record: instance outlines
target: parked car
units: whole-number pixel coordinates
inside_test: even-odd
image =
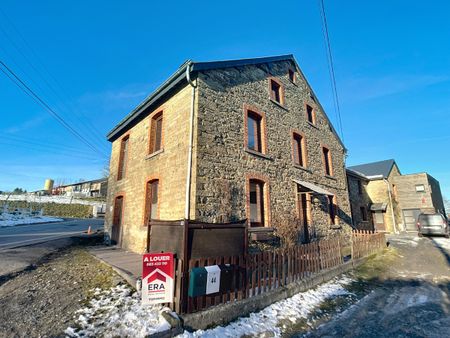
[[[418,217],[417,223],[418,231],[419,236],[426,235],[443,235],[449,239],[449,225],[448,221],[445,216],[439,213],[431,214],[427,214],[421,213]]]

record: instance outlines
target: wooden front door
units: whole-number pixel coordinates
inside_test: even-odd
[[[384,215],[386,214],[382,211],[374,211],[372,214],[373,223],[374,227],[375,230],[380,232],[385,231],[386,231]]]
[[[115,244],[120,245],[122,221],[123,201],[123,196],[118,196],[115,200],[114,207],[113,220],[112,224],[111,239],[112,244]]]
[[[308,225],[308,197],[307,193],[298,193],[298,205],[299,215],[300,225],[302,228],[303,232],[304,242],[307,243],[310,241],[310,237]]]

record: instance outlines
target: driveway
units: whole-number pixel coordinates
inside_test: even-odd
[[[388,266],[386,272],[375,281],[369,282],[365,296],[327,322],[307,333],[297,333],[296,336],[322,337],[449,337],[450,327],[450,239],[431,237],[418,238],[416,234],[403,234],[388,237],[390,244],[396,251],[397,259]]]
[[[86,232],[90,225],[93,232],[103,229],[104,220],[94,219],[75,219],[56,223],[47,223],[28,225],[0,228],[0,284],[5,278],[34,264],[43,257],[68,246],[73,242],[71,238],[82,235]]]

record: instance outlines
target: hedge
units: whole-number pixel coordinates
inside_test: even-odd
[[[43,203],[20,201],[8,201],[7,203],[9,206],[9,211],[12,211],[17,208],[29,208],[31,207],[33,211],[37,211],[43,208],[43,214],[46,216],[68,217],[71,218],[87,218],[92,217],[92,211],[93,207],[89,205],[75,204],[64,204],[49,202],[51,203]]]

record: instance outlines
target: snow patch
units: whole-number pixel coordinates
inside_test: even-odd
[[[71,196],[59,195],[39,196],[32,194],[26,194],[12,195],[0,194],[0,201],[4,200],[11,201],[21,201],[43,203],[47,203],[70,204],[79,204],[97,206],[102,206],[105,202],[95,201],[90,201],[76,198]]]
[[[351,278],[345,277],[339,279],[335,279],[329,282],[323,284],[314,289],[299,293],[292,297],[275,303],[256,313],[251,313],[249,317],[242,317],[226,326],[220,326],[207,330],[199,330],[192,333],[187,331],[177,337],[182,338],[205,337],[209,338],[220,337],[240,337],[244,335],[257,336],[262,336],[281,337],[283,329],[287,328],[286,323],[290,322],[294,324],[302,319],[306,319],[309,314],[313,312],[316,307],[325,300],[339,296],[352,294],[343,287],[353,282]]]
[[[450,252],[450,239],[443,237],[434,237],[432,240],[440,247]]]
[[[108,290],[104,290],[96,289],[93,298],[86,307],[77,311],[78,316],[73,327],[68,327],[65,331],[66,337],[131,337],[136,338],[145,337],[154,333],[170,329],[170,325],[161,314],[164,311],[170,311],[169,309],[158,305],[148,306],[141,305],[141,299],[137,292],[133,292],[128,286],[120,285]]]
[[[9,213],[0,213],[0,227],[7,227],[19,225],[32,224],[38,223],[57,222],[64,221],[63,219],[54,217],[42,216],[32,216],[16,215]]]

